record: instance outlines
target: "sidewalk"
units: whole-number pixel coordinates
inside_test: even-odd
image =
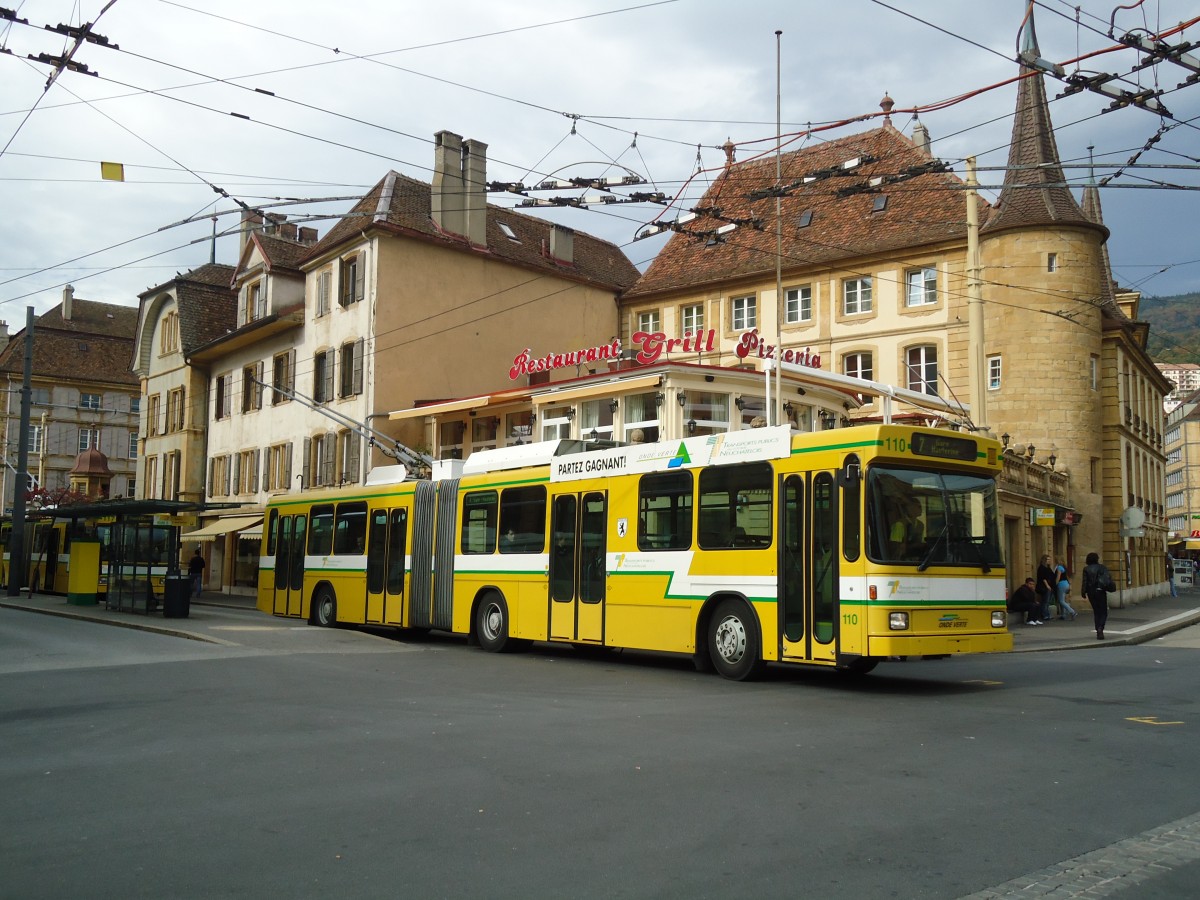
[[[1110,608],[1105,641],[1096,640],[1091,610],[1081,611],[1074,621],[1053,620],[1041,626],[1009,625],[1015,641],[1013,652],[1089,649],[1137,644],[1200,622],[1200,588],[1179,587],[1179,597],[1159,596],[1125,608]],[[216,636],[214,625],[221,620],[221,609],[256,612],[255,597],[204,591],[199,600],[192,600],[189,618],[164,618],[161,611],[148,614],[107,610],[103,604],[88,606],[71,606],[63,596],[38,594],[9,597],[0,593],[0,606],[92,621],[216,643],[230,643]]]
[[[1164,594],[1124,608],[1111,607],[1117,595],[1110,595],[1110,606],[1104,641],[1097,641],[1091,609],[1080,609],[1074,621],[1052,619],[1039,627],[1009,622],[1014,639],[1014,652],[1093,648],[1138,644],[1200,622],[1200,588],[1179,586],[1177,598]],[[1015,621],[1023,614],[1009,613]]]

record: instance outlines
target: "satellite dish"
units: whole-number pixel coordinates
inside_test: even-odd
[[[1120,523],[1123,528],[1128,529],[1136,529],[1142,527],[1145,521],[1145,513],[1140,508],[1131,506],[1125,509],[1120,517]]]

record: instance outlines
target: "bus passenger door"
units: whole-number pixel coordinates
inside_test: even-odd
[[[366,546],[366,587],[367,591],[365,617],[366,623],[379,624],[384,623],[385,601],[385,580],[387,560],[387,525],[388,513],[386,509],[372,509],[370,513]]]
[[[282,516],[280,520],[274,578],[274,603],[273,612],[278,615],[300,616],[302,609],[306,515]]]
[[[549,566],[550,616],[550,638],[555,639],[599,643],[603,642],[604,606],[606,579],[606,553],[607,507],[605,494],[601,492],[590,492],[582,495],[567,494],[554,497],[551,518],[551,544]]]
[[[835,482],[833,473],[821,472],[810,476],[790,475],[784,478],[781,501],[781,555],[778,583],[782,658],[796,660],[836,660],[838,632],[839,539]]]

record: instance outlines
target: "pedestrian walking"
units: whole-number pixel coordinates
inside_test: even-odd
[[[1166,555],[1166,567],[1171,597],[1178,597],[1177,589],[1175,579],[1175,559],[1172,554],[1168,551]]]
[[[188,571],[191,581],[191,590],[193,599],[198,599],[202,589],[203,575],[206,565],[199,548],[195,549],[193,557],[189,560]]]
[[[1087,555],[1085,568],[1082,574],[1082,590],[1092,606],[1097,639],[1105,640],[1104,630],[1108,614],[1108,593],[1116,590],[1111,574],[1107,568],[1100,562],[1098,553],[1092,552]]]
[[[1065,618],[1073,621],[1076,617],[1076,612],[1067,600],[1070,589],[1070,582],[1065,567],[1061,562],[1055,566],[1056,582],[1056,590],[1058,610],[1058,618],[1061,620]]]
[[[1049,606],[1056,597],[1055,581],[1056,577],[1052,564],[1052,558],[1048,554],[1043,556],[1036,572],[1036,591],[1041,605],[1037,619],[1047,622],[1050,618]]]

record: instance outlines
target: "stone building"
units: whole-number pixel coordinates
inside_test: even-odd
[[[138,380],[129,370],[137,314],[133,308],[75,297],[73,286],[65,287],[62,302],[35,319],[28,454],[29,471],[38,486],[51,493],[71,489],[71,473],[81,452],[98,449],[106,456],[111,475],[107,483],[108,495],[115,497],[133,496],[136,490],[140,396]],[[25,330],[21,328],[0,351],[0,414],[3,418],[5,463],[0,479],[5,512],[11,510],[19,442],[20,401],[24,367]]]
[[[1026,69],[1018,91],[1009,163],[998,203],[991,207],[930,155],[927,131],[918,125],[910,139],[891,126],[891,99],[884,97],[882,127],[782,154],[779,180],[774,156],[737,164],[729,145],[727,167],[638,282],[621,300],[621,340],[645,331],[684,336],[715,328],[715,345],[687,354],[695,362],[727,366],[755,365],[777,345],[837,373],[865,377],[971,406],[967,427],[988,429],[1010,446],[1001,488],[1010,583],[1017,585],[1047,551],[1078,571],[1087,552],[1096,550],[1128,579],[1119,603],[1166,590],[1162,561],[1165,529],[1162,397],[1170,388],[1145,351],[1146,326],[1136,320],[1138,294],[1113,287],[1097,188],[1091,185],[1078,201],[1064,181],[1041,75]],[[1141,535],[1121,536],[1117,518],[1132,505],[1147,517]],[[940,412],[909,401],[906,414],[919,421],[954,421]],[[868,400],[848,415],[855,420],[879,418],[878,403]],[[781,254],[776,251],[776,195],[780,195]],[[1025,51],[1037,54],[1030,29]]]

